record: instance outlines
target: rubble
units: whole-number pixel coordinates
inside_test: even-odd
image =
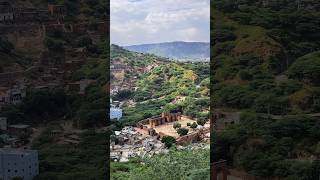
[[[146,156],[150,157],[154,154],[156,154],[167,153],[168,151],[165,147],[165,145],[156,137],[143,134],[139,133],[134,127],[129,126],[125,127],[120,131],[115,131],[115,133],[110,144],[110,147],[111,151],[110,156],[111,160],[115,161],[124,162],[128,162],[130,158],[134,157],[138,157],[143,158]]]

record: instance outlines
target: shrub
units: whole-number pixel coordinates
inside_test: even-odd
[[[195,129],[196,129],[198,125],[197,124],[196,122],[195,122],[191,124],[190,128]]]
[[[177,131],[177,133],[181,136],[187,135],[189,131],[188,129],[184,128],[179,128]]]
[[[174,129],[181,128],[181,124],[177,122],[176,121],[173,125],[173,127]]]
[[[162,144],[163,142],[167,148],[170,148],[175,142],[176,144],[176,139],[174,137],[170,136],[164,136],[161,140]]]

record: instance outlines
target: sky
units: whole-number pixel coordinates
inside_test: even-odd
[[[111,28],[110,26],[111,34],[111,43],[123,46],[128,45],[178,41],[199,42],[210,42],[210,0],[111,0],[110,6],[111,8]]]

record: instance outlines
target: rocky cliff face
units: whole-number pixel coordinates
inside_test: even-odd
[[[28,55],[33,55],[37,57],[41,54],[39,53],[42,52],[45,48],[44,42],[45,38],[45,32],[41,25],[27,25],[29,26],[24,26],[18,27],[20,26],[15,26],[11,27],[12,31],[8,32],[7,36],[9,40],[14,46],[16,51],[21,52],[28,52]]]

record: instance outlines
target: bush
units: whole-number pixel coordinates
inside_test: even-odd
[[[0,52],[8,53],[12,53],[11,52],[14,48],[13,44],[12,43],[8,41],[8,39],[1,37],[0,38]]]
[[[196,122],[195,122],[191,124],[190,128],[195,129],[196,129],[198,125],[197,124]]]
[[[207,122],[206,118],[202,117],[201,116],[198,120],[197,118],[197,124],[200,124],[198,125],[205,126],[203,125]]]
[[[181,136],[187,135],[189,131],[188,129],[184,128],[179,128],[177,131],[177,133]]]
[[[212,35],[213,33],[213,42],[215,43],[217,42],[232,41],[236,39],[236,36],[231,30],[227,29],[215,29],[217,30],[213,30]]]
[[[170,136],[164,136],[161,140],[162,144],[163,142],[167,148],[169,148],[174,144],[176,143],[176,139],[174,137]]]
[[[173,128],[176,129],[181,127],[181,124],[177,122],[176,121],[173,125]]]
[[[241,80],[251,80],[252,78],[252,76],[249,71],[245,70],[243,70],[239,72],[239,76]]]

